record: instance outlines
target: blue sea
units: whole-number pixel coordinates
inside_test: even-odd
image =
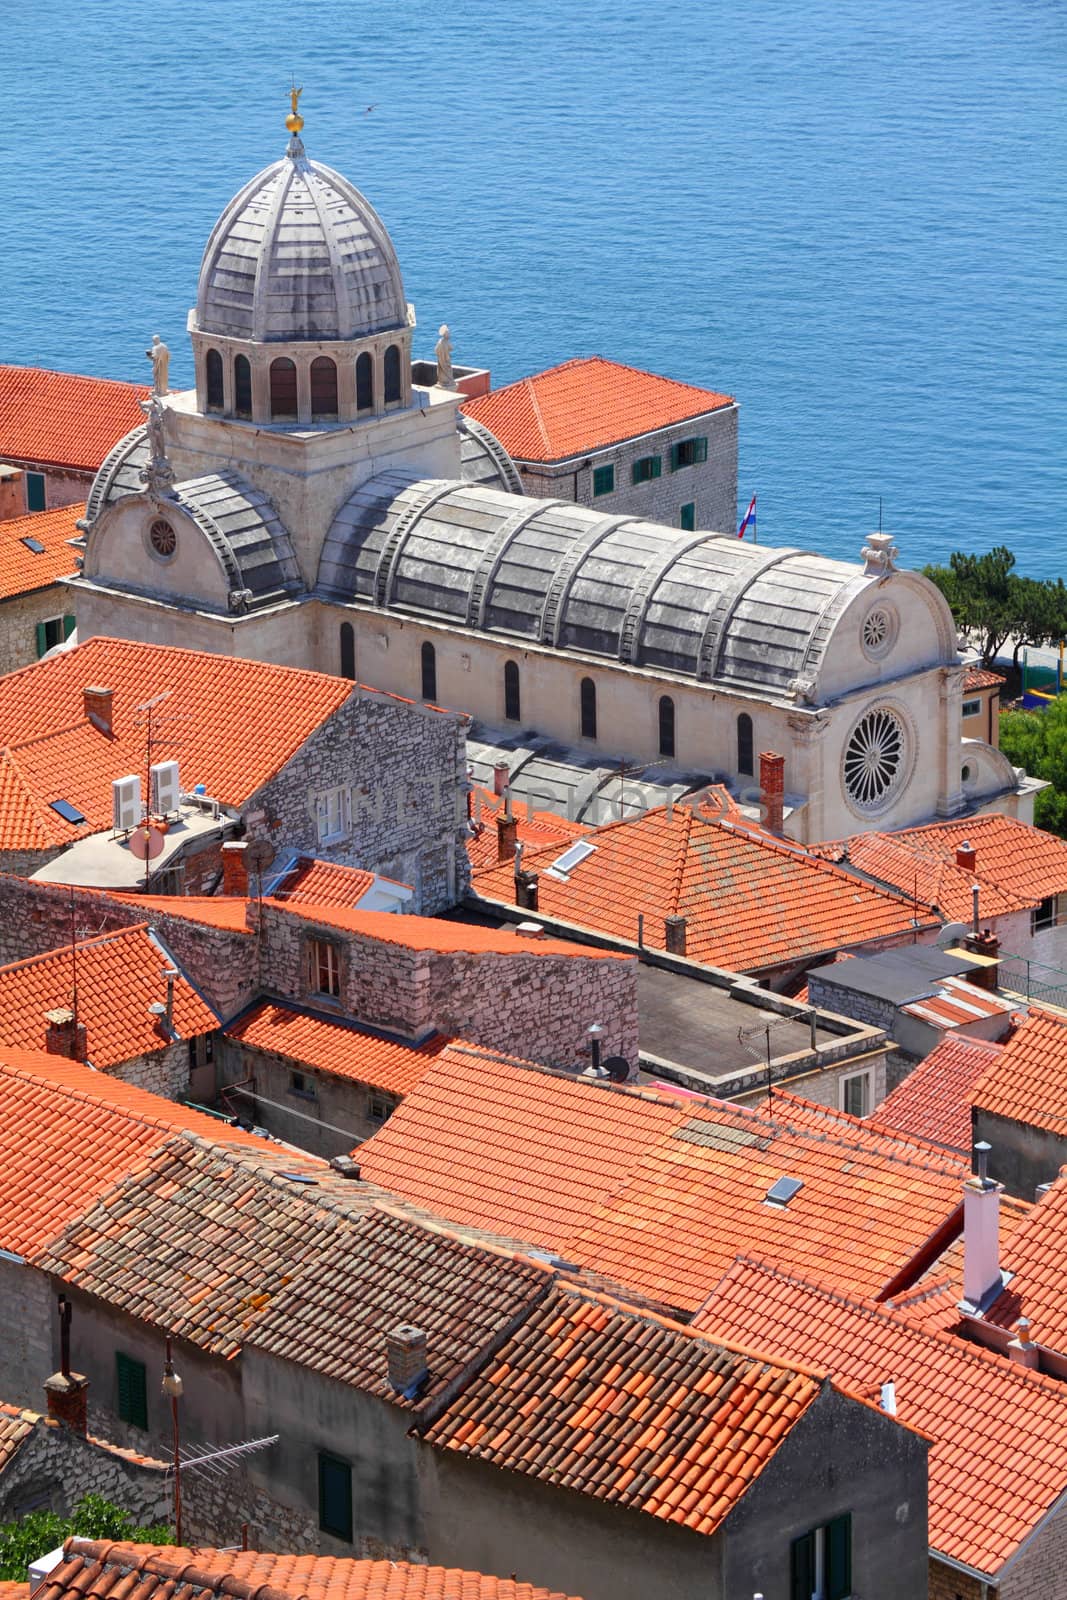
[[[598,353],[735,394],[741,403],[740,503],[758,493],[760,540],[853,557],[882,512],[909,565],[1007,541],[1027,573],[1067,572],[1067,229],[1062,198],[1067,188],[1067,10],[1054,0],[516,0],[325,0],[280,6],[261,0],[29,0],[4,8],[3,48],[7,170],[0,326],[0,360],[144,379],[149,335],[159,330],[173,349],[172,384],[192,378],[185,325],[209,228],[234,190],[284,150],[290,74],[302,85],[307,151],[351,176],[387,220],[419,317],[416,349],[429,355],[439,322],[451,324],[455,358],[509,380],[577,354]]]

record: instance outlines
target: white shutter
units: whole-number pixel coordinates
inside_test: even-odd
[[[179,764],[174,760],[153,765],[150,769],[152,792],[152,810],[154,814],[165,815],[178,811],[180,799]]]
[[[127,831],[136,827],[142,821],[141,784],[139,776],[132,775],[112,781],[113,811],[113,826],[116,831]]]

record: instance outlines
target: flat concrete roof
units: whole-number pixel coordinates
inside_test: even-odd
[[[766,1061],[767,1031],[769,1026],[772,1061],[811,1048],[810,1021],[772,1012],[734,997],[729,990],[686,975],[642,963],[638,970],[638,994],[641,1048],[643,1052],[714,1077],[733,1072],[757,1070]],[[826,1045],[842,1037],[817,1026],[815,1042]]]

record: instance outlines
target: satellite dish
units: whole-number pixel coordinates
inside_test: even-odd
[[[269,841],[260,839],[248,844],[245,851],[245,860],[248,870],[260,874],[272,865],[275,859],[276,853],[274,848]]]
[[[620,1083],[628,1080],[630,1075],[630,1065],[627,1059],[621,1056],[608,1056],[603,1063],[603,1067],[612,1082]]]
[[[155,859],[163,852],[165,845],[165,835],[155,827],[140,825],[131,834],[129,840],[129,848],[135,858],[142,861]]]

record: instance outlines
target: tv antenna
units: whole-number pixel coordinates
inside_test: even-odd
[[[772,1058],[772,1036],[781,1030],[793,1027],[793,1019],[788,1017],[781,1017],[771,1020],[765,1020],[753,1025],[739,1027],[737,1035],[739,1043],[755,1061],[763,1060],[765,1066],[768,1109],[770,1111],[773,1099]]]

